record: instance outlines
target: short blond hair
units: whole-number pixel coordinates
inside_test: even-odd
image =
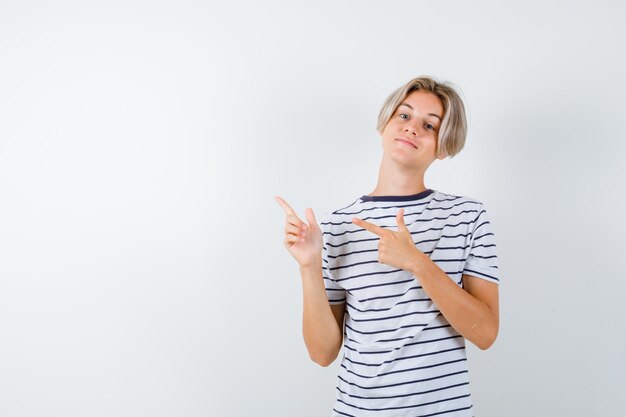
[[[460,152],[464,146],[467,133],[467,123],[464,103],[457,91],[458,87],[450,82],[440,82],[429,76],[421,76],[412,79],[407,83],[393,91],[382,105],[378,118],[377,129],[380,135],[399,106],[407,96],[416,90],[420,90],[434,94],[441,100],[444,110],[444,114],[439,131],[437,148],[436,153],[438,158],[447,156],[451,158]]]

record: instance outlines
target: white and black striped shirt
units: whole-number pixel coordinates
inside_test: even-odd
[[[475,276],[499,284],[495,238],[484,205],[475,200],[428,189],[420,193],[408,196],[362,196],[348,206],[321,217],[320,225],[324,236],[323,259],[323,277],[330,304],[346,303],[343,356],[337,382],[337,397],[332,416],[350,416],[421,417],[438,415],[453,416],[473,416],[464,338],[453,329],[411,273],[378,262],[378,236],[352,223],[352,218],[356,217],[392,230],[397,230],[396,212],[404,207],[404,220],[418,249],[429,256],[451,279],[461,287],[463,274]]]

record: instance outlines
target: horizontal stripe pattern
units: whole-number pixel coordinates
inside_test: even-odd
[[[378,236],[353,224],[352,218],[357,217],[391,230],[397,230],[396,213],[402,207],[405,211],[404,218],[416,247],[431,258],[456,284],[463,287],[463,275],[470,275],[499,284],[495,237],[484,204],[470,198],[443,193],[436,190],[428,190],[413,196],[395,197],[380,197],[364,196],[343,208],[321,217],[320,225],[324,238],[322,274],[329,304],[346,304],[343,354],[336,387],[337,399],[331,415],[343,416],[473,416],[464,338],[453,329],[411,273],[378,262]]]

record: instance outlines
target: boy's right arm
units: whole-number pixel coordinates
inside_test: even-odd
[[[284,245],[299,264],[303,289],[303,334],[305,343],[311,359],[322,366],[327,366],[335,360],[341,348],[343,340],[343,321],[345,304],[331,307],[327,296],[322,274],[322,264],[323,234],[316,220],[312,208],[307,209],[306,214],[308,225],[300,219],[286,201],[277,195],[275,199],[282,208],[286,216]]]
[[[311,359],[320,365],[325,367],[331,364],[336,358],[342,346],[343,338],[343,322],[345,307],[345,303],[337,305],[330,305],[327,297],[322,275],[321,258],[318,264],[317,261],[314,266],[300,267],[303,290],[303,334],[305,343]]]

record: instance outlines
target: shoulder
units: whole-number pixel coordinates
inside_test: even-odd
[[[465,209],[470,208],[473,210],[482,210],[484,206],[482,202],[472,197],[442,192],[434,189],[433,198],[433,206],[441,208],[461,207]]]
[[[353,200],[337,209],[330,212],[323,213],[318,219],[319,227],[325,232],[330,232],[330,230],[340,228],[345,228],[346,225],[352,225],[352,218],[360,212],[360,199],[358,199]]]

